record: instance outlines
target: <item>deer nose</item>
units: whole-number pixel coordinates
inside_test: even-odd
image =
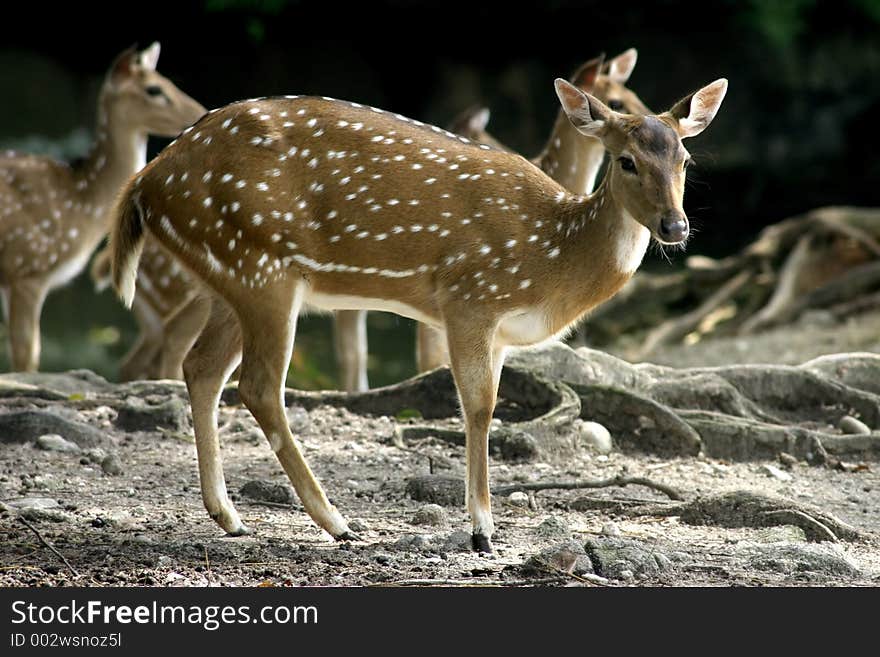
[[[689,227],[687,219],[683,214],[676,212],[672,212],[661,217],[659,226],[658,235],[662,242],[670,244],[676,244],[682,242],[687,238],[689,231]]]

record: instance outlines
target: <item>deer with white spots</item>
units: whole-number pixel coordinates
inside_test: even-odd
[[[0,156],[0,287],[8,325],[12,368],[19,371],[35,371],[39,366],[40,344],[39,321],[43,303],[48,292],[68,282],[82,271],[92,253],[109,230],[110,208],[123,185],[146,163],[147,134],[172,137],[203,115],[205,109],[155,70],[160,50],[159,44],[155,43],[144,51],[127,50],[114,61],[99,94],[96,141],[89,155],[82,163],[72,166],[41,156],[13,153]]]
[[[219,450],[216,416],[221,390],[232,370],[241,362],[239,395],[263,431],[312,519],[337,540],[357,539],[316,480],[290,430],[283,405],[284,385],[301,308],[388,310],[443,329],[466,425],[467,495],[475,550],[490,551],[493,527],[488,476],[488,432],[506,349],[539,344],[560,335],[624,284],[639,265],[651,236],[665,244],[681,244],[689,235],[682,203],[688,154],[681,139],[699,134],[713,119],[727,89],[727,80],[719,80],[684,98],[665,114],[644,116],[621,115],[560,78],[555,87],[566,114],[581,134],[601,140],[614,161],[598,190],[590,196],[572,194],[524,158],[382,110],[327,98],[289,97],[241,101],[212,112],[172,143],[129,184],[119,200],[111,242],[114,286],[127,304],[134,296],[138,258],[147,232],[160,241],[213,292],[210,318],[183,365],[190,396],[203,499],[210,516],[230,535],[249,532],[228,497]]]
[[[599,138],[585,138],[571,123],[561,107],[551,133],[542,152],[530,161],[569,191],[578,194],[586,194],[594,190],[595,180],[605,156],[605,148]],[[631,48],[608,61],[601,55],[582,64],[570,77],[570,82],[583,91],[591,94],[617,112],[628,114],[645,115],[651,112],[636,94],[625,86],[633,71],[637,61],[637,49]],[[416,363],[421,373],[450,363],[444,335],[433,327],[419,322],[417,326]],[[485,130],[491,113],[487,108],[472,108],[455,119],[449,129],[472,140],[506,150],[510,150]]]

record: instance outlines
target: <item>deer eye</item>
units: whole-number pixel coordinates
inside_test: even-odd
[[[156,85],[151,85],[147,87],[146,86],[145,91],[149,96],[153,97],[157,97],[163,94],[162,88]]]
[[[624,108],[623,102],[617,99],[613,99],[608,101],[607,106],[612,110],[617,112],[621,112]]]
[[[626,156],[622,156],[618,158],[622,170],[633,173],[637,172],[636,171],[636,167],[634,161],[630,158]]]

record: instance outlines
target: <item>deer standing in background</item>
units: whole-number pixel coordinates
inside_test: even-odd
[[[191,403],[203,501],[211,517],[231,536],[249,532],[228,497],[217,436],[217,410],[221,391],[232,370],[241,362],[239,396],[256,419],[312,519],[337,540],[357,539],[315,478],[289,428],[282,397],[299,314],[304,304],[318,309],[371,309],[395,312],[444,330],[466,427],[467,500],[476,551],[490,551],[493,530],[488,473],[488,433],[506,349],[551,341],[620,289],[639,266],[651,236],[665,244],[681,244],[688,236],[688,222],[682,206],[688,154],[681,140],[699,134],[715,116],[728,86],[723,78],[686,97],[660,116],[628,116],[615,111],[560,78],[555,85],[566,116],[585,138],[600,138],[613,161],[599,189],[591,195],[572,194],[525,159],[383,110],[327,98],[292,96],[241,101],[211,112],[168,147],[127,185],[119,200],[111,239],[113,283],[126,305],[134,298],[138,259],[148,233],[161,242],[213,293],[210,317],[183,366]]]
[[[592,191],[605,154],[605,149],[600,139],[585,139],[574,127],[562,109],[560,109],[552,131],[543,151],[531,161],[565,188],[576,194],[585,194]],[[570,78],[570,82],[581,90],[592,94],[615,111],[628,114],[642,115],[651,113],[637,95],[625,86],[637,62],[637,49],[631,48],[606,62],[603,54],[583,64]],[[416,335],[416,362],[419,373],[431,370],[449,363],[445,337],[435,329],[425,323],[418,323]],[[451,131],[481,143],[505,150],[510,150],[486,131],[490,114],[487,108],[474,107],[458,116],[450,127]]]
[[[159,43],[155,43],[141,53],[132,48],[118,56],[105,79],[99,95],[96,141],[89,155],[83,162],[72,166],[41,156],[8,152],[0,157],[0,287],[9,332],[12,369],[19,371],[35,371],[39,366],[40,344],[39,321],[43,303],[48,292],[67,283],[83,269],[92,253],[109,229],[110,207],[126,181],[146,163],[147,134],[172,137],[203,115],[205,109],[155,70],[160,51]]]

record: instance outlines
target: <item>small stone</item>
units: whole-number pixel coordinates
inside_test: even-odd
[[[394,545],[397,549],[411,551],[421,551],[427,549],[428,545],[428,539],[426,536],[419,534],[408,534],[401,536],[395,541]]]
[[[417,510],[410,522],[415,525],[443,526],[447,522],[445,510],[440,505],[434,504],[426,504]]]
[[[101,461],[101,466],[104,473],[111,476],[117,476],[123,474],[123,469],[117,456],[113,454],[110,454]]]
[[[847,434],[870,434],[871,430],[865,423],[851,416],[848,415],[841,418],[838,425],[841,431]]]
[[[189,426],[187,405],[182,399],[174,397],[158,403],[150,404],[145,401],[135,397],[130,397],[124,405],[119,408],[115,423],[118,427],[126,431],[154,431],[162,428],[180,432],[188,430]]]
[[[600,424],[595,422],[581,422],[576,423],[580,442],[591,447],[601,454],[606,454],[612,451],[613,447],[611,436],[607,428]]]
[[[619,574],[619,578],[625,581],[632,581],[635,577],[633,572],[629,570],[622,570]]]
[[[600,533],[604,536],[618,537],[621,536],[621,531],[617,524],[612,522],[608,522],[603,525]]]
[[[106,458],[107,454],[105,450],[100,448],[92,448],[85,451],[85,456],[90,462],[99,464]]]
[[[447,506],[461,507],[465,501],[465,486],[463,478],[457,477],[450,477],[435,475],[425,475],[410,478],[407,482],[406,492],[413,500]]]
[[[524,573],[528,575],[542,575],[566,573],[577,575],[594,574],[593,566],[582,545],[575,541],[568,540],[554,545],[525,560],[521,567]]]
[[[42,511],[59,509],[60,506],[56,499],[49,498],[27,497],[5,502],[8,506],[21,512],[32,511]]]
[[[529,507],[529,499],[528,495],[524,492],[520,491],[515,491],[508,496],[508,500],[512,505],[520,507]]]
[[[293,504],[295,501],[295,494],[289,485],[273,483],[260,480],[252,480],[245,483],[239,490],[241,495],[254,500],[270,502],[282,504]]]
[[[79,453],[81,450],[77,444],[67,440],[58,434],[45,434],[38,437],[35,444],[40,449],[50,451],[54,451],[70,453]]]
[[[792,481],[793,479],[792,475],[770,464],[765,464],[761,466],[761,470],[769,476],[781,481],[788,482]]]
[[[444,538],[439,546],[441,552],[472,552],[472,538],[471,533],[463,530],[459,530],[452,533],[448,536]]]
[[[797,458],[785,452],[779,452],[778,459],[781,464],[788,469],[790,469],[798,463]]]
[[[543,521],[535,528],[534,533],[539,536],[550,538],[568,538],[570,535],[569,529],[566,523],[556,516],[550,516]]]
[[[517,431],[506,437],[500,444],[500,452],[501,458],[507,461],[522,462],[527,462],[535,460],[539,454],[538,444],[535,438],[531,435],[525,432]]]
[[[157,567],[169,567],[173,565],[174,561],[172,558],[166,555],[161,555],[157,560]]]
[[[349,529],[354,532],[365,532],[369,530],[369,528],[367,524],[360,520],[355,518],[350,520],[348,524]]]

